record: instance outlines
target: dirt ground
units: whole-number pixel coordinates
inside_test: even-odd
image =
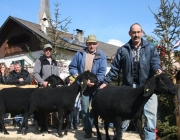
[[[9,135],[5,135],[2,133],[0,133],[0,140],[97,140],[97,138],[94,134],[92,138],[87,139],[83,138],[84,134],[84,130],[83,132],[82,127],[79,127],[78,130],[70,129],[69,130],[68,135],[66,135],[61,138],[59,138],[56,132],[58,130],[49,128],[50,134],[47,133],[38,135],[34,134],[34,126],[30,126],[29,129],[28,134],[26,135],[16,134],[16,132],[17,128],[15,128],[12,126],[8,126],[7,128],[6,126],[8,133],[9,131]],[[138,134],[134,132],[124,132],[123,135],[123,140],[140,140],[140,138]],[[102,137],[103,140],[105,140],[105,133],[104,129],[100,129]],[[113,137],[113,133],[112,129],[109,129],[109,133],[111,138]],[[93,128],[93,132],[96,132],[95,128]]]

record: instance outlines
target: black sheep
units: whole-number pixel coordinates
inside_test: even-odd
[[[141,119],[143,111],[144,106],[147,101],[152,95],[153,93],[157,94],[161,93],[165,94],[174,95],[176,94],[176,88],[172,81],[171,81],[165,73],[162,73],[162,74],[152,77],[149,82],[145,86],[137,88],[134,88],[126,86],[119,87],[117,86],[108,86],[98,91],[92,103],[92,107],[94,114],[94,124],[96,128],[97,132],[97,140],[101,140],[101,135],[99,131],[98,122],[98,116],[100,116],[105,122],[105,126],[104,126],[106,133],[106,140],[110,140],[109,136],[108,131],[109,122],[114,122],[117,134],[117,140],[120,140],[121,136],[121,132],[120,127],[123,120],[129,120],[134,119],[135,125],[140,136],[142,140],[144,140],[144,132],[143,132]]]
[[[25,127],[24,134],[27,134],[28,126],[27,124],[29,116],[37,109],[41,110],[47,113],[52,112],[58,112],[58,121],[59,119],[58,126],[59,124],[58,130],[58,134],[61,138],[63,136],[62,133],[63,113],[65,110],[66,112],[67,110],[66,115],[70,115],[67,112],[71,112],[72,108],[74,107],[75,99],[79,92],[83,93],[87,86],[87,81],[88,79],[93,83],[96,85],[98,84],[98,80],[95,74],[94,74],[89,71],[85,71],[77,77],[75,81],[69,86],[63,86],[58,88],[40,89],[37,90],[32,93],[30,101],[30,107],[28,112],[29,113],[25,114],[24,122],[25,120]],[[65,133],[63,134],[67,135],[67,129],[69,126],[69,122],[66,124],[68,124],[65,129]]]
[[[5,128],[4,125],[4,114],[7,113],[11,113],[16,115],[17,114],[23,114],[28,111],[29,102],[32,92],[38,88],[18,88],[16,87],[12,88],[5,88],[1,90],[0,91],[0,129],[1,133],[3,130],[4,134],[9,134]],[[51,75],[45,80],[48,81],[48,87],[56,87],[56,85],[64,85],[64,84],[63,80],[59,77],[54,75]],[[22,127],[23,126],[20,126],[17,133],[21,133]],[[36,129],[37,131],[37,128]]]

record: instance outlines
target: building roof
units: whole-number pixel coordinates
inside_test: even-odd
[[[41,31],[41,25],[33,23],[29,21],[28,21],[18,18],[10,16],[9,16],[2,26],[1,25],[0,32],[1,34],[1,31],[5,25],[10,20],[12,20],[18,24],[22,26],[31,32],[35,33],[45,39],[50,40],[50,39],[45,33]],[[110,59],[113,54],[115,54],[118,48],[118,46],[113,45],[99,41],[98,42],[98,49],[103,51],[105,54],[108,60],[109,59]],[[85,46],[85,44],[78,42],[76,43],[74,43],[69,46],[69,50],[73,51],[77,51],[84,48]],[[72,40],[73,38],[73,34],[72,34],[65,32],[64,32],[62,36],[62,38],[65,38],[67,40]],[[86,41],[86,38],[85,39]]]

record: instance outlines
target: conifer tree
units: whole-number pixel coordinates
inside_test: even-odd
[[[179,69],[175,64],[180,62],[180,57],[176,54],[179,54],[177,50],[180,46],[180,3],[176,3],[175,1],[171,2],[168,1],[170,0],[160,0],[160,5],[157,14],[152,11],[150,7],[149,8],[153,14],[155,19],[156,19],[156,27],[153,32],[155,36],[149,36],[145,35],[146,38],[151,41],[156,45],[159,52],[160,57],[161,61],[161,65],[164,71],[168,74],[171,79],[175,78],[176,74]],[[160,111],[158,119],[158,123],[157,126],[159,131],[159,135],[165,140],[170,140],[177,139],[177,132],[178,128],[176,125],[176,121],[174,111],[175,107],[174,106],[174,99],[175,98],[164,95],[159,95],[160,102],[160,106],[161,106],[159,110]]]
[[[58,61],[60,70],[60,74],[61,72],[65,72],[68,73],[67,69],[67,65],[65,63],[66,59],[67,61],[67,56],[68,50],[70,43],[69,43],[67,38],[64,37],[65,35],[68,31],[68,26],[71,22],[71,19],[68,17],[62,20],[60,20],[60,16],[59,9],[60,4],[58,3],[53,4],[55,5],[54,19],[47,17],[49,19],[47,19],[50,25],[47,29],[46,27],[47,35],[49,38],[49,40],[43,40],[42,38],[38,37],[41,41],[40,47],[41,46],[43,49],[43,45],[47,43],[51,43],[53,48],[52,56]]]

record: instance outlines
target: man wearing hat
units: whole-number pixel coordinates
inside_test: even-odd
[[[43,80],[45,79],[53,74],[59,76],[59,72],[57,64],[57,61],[56,60],[52,58],[51,53],[52,55],[52,48],[51,44],[45,44],[43,49],[44,55],[40,57],[40,58],[36,60],[33,72],[35,78],[38,83],[38,85],[43,87],[47,87],[48,82]]]
[[[95,35],[89,35],[87,39],[86,44],[87,47],[82,50],[81,50],[76,53],[69,66],[69,73],[75,77],[79,75],[81,73],[87,70],[89,70],[97,76],[99,81],[99,84],[104,81],[104,77],[106,73],[106,71],[107,63],[105,54],[100,50],[97,49],[98,43],[97,39]],[[82,96],[81,105],[82,103],[82,115],[84,124],[84,128],[85,132],[84,138],[91,138],[92,136],[92,127],[93,123],[92,112],[89,112],[89,105],[94,93],[97,89],[97,86],[96,88],[87,88],[84,92]],[[93,86],[91,84],[91,83],[87,83],[89,87]]]
[[[52,49],[53,49],[51,44],[45,44],[43,48],[43,54],[44,52],[43,56],[40,56],[40,58],[36,60],[35,65],[33,70],[33,74],[35,79],[38,83],[38,86],[41,87],[47,87],[48,82],[43,80],[45,80],[45,79],[53,74],[59,76],[59,71],[58,67],[57,62],[56,60],[52,58],[51,53],[52,55]],[[47,131],[47,127],[45,123],[43,122],[45,122],[45,118],[44,116],[40,116],[41,130],[41,132],[46,131]],[[38,115],[38,116],[42,114],[41,113],[39,114]]]

